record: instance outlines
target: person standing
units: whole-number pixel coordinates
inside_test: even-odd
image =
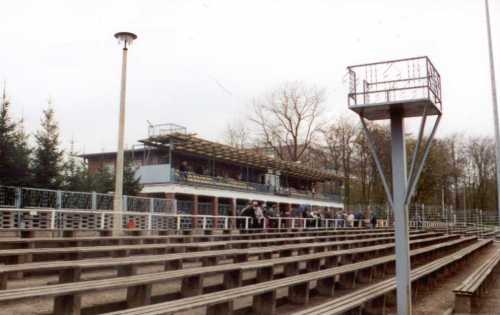
[[[355,217],[353,213],[351,212],[349,212],[347,216],[347,221],[348,227],[352,228],[354,223]]]
[[[371,226],[374,230],[377,226],[377,217],[375,213],[376,212],[372,212],[370,222],[371,220]]]
[[[253,206],[255,217],[254,224],[254,228],[258,229],[262,229],[263,227],[265,216],[264,218],[264,213],[262,208],[257,201],[254,201]]]
[[[336,220],[337,224],[335,225],[339,227],[344,227],[345,223],[344,225],[345,220],[344,222],[344,216],[342,211],[338,211],[336,214],[335,220],[336,218],[337,222]]]
[[[187,161],[182,161],[182,162],[179,168],[180,178],[186,181],[187,181],[188,177],[188,174],[189,170]]]
[[[245,217],[250,218],[251,222],[249,223],[249,227],[253,227],[253,226],[255,223],[256,219],[254,207],[253,202],[250,202],[246,207],[241,210],[240,215],[241,216]],[[238,222],[240,222],[239,227],[240,229],[245,228],[245,219],[242,219]]]

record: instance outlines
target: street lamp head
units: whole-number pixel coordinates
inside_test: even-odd
[[[114,37],[118,39],[119,43],[124,43],[124,48],[126,48],[130,45],[131,45],[134,40],[137,39],[137,35],[133,33],[129,32],[119,32],[115,34]]]

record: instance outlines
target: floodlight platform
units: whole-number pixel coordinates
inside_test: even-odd
[[[411,290],[408,212],[408,206],[413,195],[419,178],[429,153],[432,141],[442,116],[441,85],[440,75],[434,67],[428,57],[410,58],[358,65],[348,67],[349,80],[348,107],[359,115],[369,148],[372,154],[390,206],[393,210],[395,221],[395,235],[396,273],[397,313],[401,315],[411,315]],[[392,190],[391,190],[369,129],[365,120],[384,120],[390,118],[391,142],[391,160]],[[418,135],[411,161],[409,172],[407,167],[404,119],[411,117],[422,117]],[[422,158],[419,153],[428,116],[436,116],[432,130],[425,141]]]
[[[414,100],[411,100],[404,102],[399,101],[358,105],[351,106],[348,108],[368,120],[381,120],[390,119],[392,112],[396,111],[402,114],[404,118],[417,117],[423,116],[425,111],[428,116],[441,114],[441,109],[432,102],[426,99],[418,99]]]
[[[379,120],[390,119],[391,113],[395,111],[401,114],[403,118],[429,116],[442,114],[441,99],[441,81],[440,76],[428,57],[419,57],[372,63],[357,65],[348,67],[349,83],[348,106],[352,110],[364,118],[370,120]]]

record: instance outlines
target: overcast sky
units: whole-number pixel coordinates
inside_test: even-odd
[[[327,107],[329,117],[351,115],[346,108],[347,86],[343,79],[347,65],[381,60],[423,55],[428,55],[442,76],[444,116],[439,135],[462,131],[469,135],[489,135],[493,133],[484,10],[484,2],[480,0],[422,0],[416,1],[362,0],[308,0],[294,1],[248,0],[90,1],[50,1],[2,0],[0,24],[0,79],[6,80],[14,117],[24,117],[28,131],[37,129],[42,110],[50,97],[53,101],[61,131],[63,144],[67,148],[72,137],[79,151],[96,152],[116,149],[121,49],[112,35],[119,31],[134,31],[139,37],[130,50],[126,132],[126,143],[130,145],[147,134],[147,119],[153,123],[172,122],[186,126],[188,130],[210,139],[219,140],[225,124],[247,111],[251,99],[287,80],[299,80],[326,88],[328,95]],[[497,66],[500,59],[500,2],[493,0],[490,5]]]

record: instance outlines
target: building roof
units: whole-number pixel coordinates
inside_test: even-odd
[[[152,136],[146,139],[139,141],[146,145],[158,147],[168,147],[172,142],[174,146],[174,150],[199,155],[210,157],[216,159],[248,166],[266,169],[278,170],[285,174],[318,181],[325,181],[339,179],[341,178],[334,173],[327,171],[313,168],[294,162],[276,159],[260,154],[248,150],[238,149],[231,146],[218,143],[199,138],[192,134],[178,133],[171,133],[162,135]]]

